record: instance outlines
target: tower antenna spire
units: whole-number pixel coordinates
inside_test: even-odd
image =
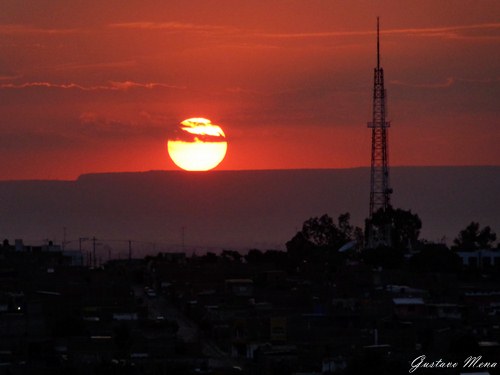
[[[370,200],[368,227],[368,246],[373,248],[379,245],[391,246],[391,240],[390,229],[388,225],[384,229],[376,231],[372,223],[373,215],[380,210],[386,211],[390,206],[390,196],[392,193],[389,182],[388,141],[388,129],[391,125],[386,119],[386,91],[384,85],[384,73],[383,69],[380,65],[380,37],[379,17],[377,17],[377,66],[374,70],[373,103],[372,122],[368,122],[368,128],[372,129]]]
[[[380,52],[379,35],[379,17],[377,17],[377,69],[380,69]]]

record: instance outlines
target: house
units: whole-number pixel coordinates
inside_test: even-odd
[[[500,290],[495,289],[491,290],[485,289],[474,289],[464,292],[463,298],[466,305],[474,306],[483,314],[494,316],[500,313]]]
[[[434,304],[428,304],[430,316],[431,315],[437,318],[446,319],[462,319],[463,316],[464,306],[462,305],[446,303],[438,303]]]
[[[254,289],[253,280],[249,279],[225,279],[225,289],[228,300],[229,303],[236,304],[247,304],[250,298],[252,298],[254,294]]]
[[[397,317],[401,319],[406,319],[419,318],[423,317],[427,315],[427,306],[422,298],[418,297],[412,298],[393,298],[393,306],[394,312]]]
[[[493,266],[500,266],[500,251],[494,250],[485,249],[469,252],[457,252],[457,254],[460,258],[462,262],[463,266],[473,268],[485,268]]]

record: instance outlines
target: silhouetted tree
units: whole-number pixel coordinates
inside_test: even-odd
[[[393,247],[383,246],[379,246],[373,249],[364,249],[361,255],[364,263],[374,266],[380,266],[385,268],[394,269],[399,267],[403,263],[404,259],[404,253],[400,250]]]
[[[335,226],[331,217],[325,214],[324,216],[311,218],[307,220],[303,223],[302,229],[302,233],[305,239],[313,244],[313,245],[321,247],[326,246],[331,246],[334,240],[335,232]]]
[[[489,226],[487,226],[481,229],[479,223],[475,222],[471,222],[466,228],[460,231],[458,237],[454,239],[454,244],[453,249],[457,250],[466,251],[472,251],[480,249],[486,249],[491,248],[496,239],[496,235]]]
[[[347,242],[353,239],[354,231],[355,229],[350,223],[350,213],[347,212],[338,216],[338,227],[341,234],[344,238],[345,242]]]
[[[335,269],[337,265],[342,263],[345,257],[338,253],[339,248],[351,241],[354,240],[361,230],[360,228],[355,228],[349,223],[350,217],[350,213],[344,213],[339,216],[336,225],[331,217],[326,214],[320,217],[314,217],[304,221],[302,229],[291,240],[286,243],[287,253],[292,264],[298,264],[304,260],[315,262],[328,262],[332,269]]]
[[[244,257],[247,262],[252,264],[256,264],[263,263],[264,259],[264,255],[263,252],[257,249],[251,249]]]
[[[0,245],[0,250],[4,251],[2,252],[7,252],[13,250],[13,246],[11,246],[8,239],[4,239],[1,246]]]
[[[208,252],[204,255],[199,257],[200,261],[203,263],[216,263],[218,259],[217,255],[215,253],[211,252]]]
[[[377,234],[387,230],[389,226],[392,241],[391,246],[400,250],[405,250],[415,248],[417,245],[422,225],[421,220],[417,214],[413,214],[411,210],[395,209],[393,207],[389,206],[386,210],[380,209],[373,216],[371,222],[375,238],[378,237]]]
[[[301,232],[304,238],[315,246],[332,248],[336,250],[346,243],[352,240],[353,228],[349,223],[350,217],[350,213],[345,213],[338,216],[338,226],[334,223],[332,218],[326,214],[320,217],[314,217],[307,220],[303,223],[302,231]]]
[[[278,268],[286,266],[287,260],[287,253],[277,250],[268,250],[264,252],[260,250],[256,249],[251,249],[244,257],[247,262],[251,264],[264,264],[262,263],[272,264]]]
[[[287,252],[289,256],[293,262],[297,262],[301,260],[310,258],[312,253],[316,247],[313,243],[312,243],[304,236],[303,232],[299,231],[291,240],[286,243]]]
[[[221,258],[228,261],[235,262],[239,263],[241,261],[242,257],[242,256],[239,252],[232,250],[223,250],[221,254]]]
[[[279,268],[285,266],[287,262],[287,256],[286,252],[277,250],[266,250],[264,254],[264,259],[266,263],[272,264],[277,268]]]

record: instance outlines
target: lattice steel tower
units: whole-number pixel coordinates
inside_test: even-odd
[[[381,209],[387,209],[390,205],[390,196],[392,192],[389,183],[388,141],[388,130],[390,123],[386,121],[386,91],[384,87],[384,72],[380,65],[379,21],[377,16],[377,66],[374,70],[373,105],[373,121],[368,123],[368,128],[372,128],[371,167],[370,202],[369,213],[370,223],[374,213]],[[370,224],[369,229],[368,240],[370,245],[383,244],[390,245],[390,234],[388,230],[384,230],[377,234],[375,240],[373,231]]]

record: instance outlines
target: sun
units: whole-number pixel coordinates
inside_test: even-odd
[[[167,145],[168,153],[175,164],[182,169],[189,171],[205,171],[213,169],[223,161],[227,151],[227,142],[223,131],[219,125],[212,124],[210,120],[203,118],[191,118],[181,122],[175,133],[169,139]]]

